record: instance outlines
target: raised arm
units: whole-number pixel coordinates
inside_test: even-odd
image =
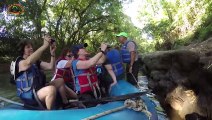
[[[99,60],[98,60],[96,64],[99,65],[104,63],[106,59],[106,56],[104,55],[103,54]]]
[[[28,57],[26,59],[19,62],[19,73],[20,71],[24,71],[26,70],[33,64],[38,60],[40,59],[40,57],[45,49],[48,47],[51,39],[50,36],[46,36],[48,35],[44,36],[44,40],[42,41],[44,41],[42,46],[39,48],[33,53]]]
[[[79,60],[81,61],[77,62],[77,69],[87,69],[91,67],[92,66],[96,65],[99,60],[103,55],[104,57],[104,53],[107,47],[107,45],[103,43],[101,45],[101,52],[98,53],[93,57],[88,60],[84,61]]]
[[[40,67],[41,65],[41,69],[46,70],[53,70],[55,67],[55,57],[56,43],[54,42],[50,47],[50,49],[51,59],[49,63],[47,62],[43,62],[42,60]]]

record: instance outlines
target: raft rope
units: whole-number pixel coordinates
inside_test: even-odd
[[[115,112],[126,109],[126,108],[131,109],[138,112],[144,112],[145,114],[148,118],[150,120],[152,115],[148,110],[146,105],[145,104],[142,99],[133,100],[129,99],[127,99],[126,101],[125,99],[124,106],[119,107],[109,110],[105,111],[101,113],[99,113],[95,115],[82,119],[85,120],[94,120],[101,117]]]
[[[76,99],[74,100],[69,100],[69,102],[75,102],[90,103],[98,103],[107,102],[122,101],[129,99],[136,98],[140,96],[144,95],[150,92],[152,92],[148,90],[146,91],[139,92],[126,94],[124,95],[114,96],[106,97],[99,99],[91,99],[80,101]]]

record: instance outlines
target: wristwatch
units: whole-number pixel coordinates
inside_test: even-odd
[[[106,54],[105,51],[101,50],[101,52],[105,55]]]

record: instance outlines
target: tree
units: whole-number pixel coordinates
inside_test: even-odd
[[[137,36],[139,33],[137,28],[133,26],[128,17],[122,13],[122,1],[118,0],[62,0],[58,1],[42,0],[29,0],[25,2],[16,1],[13,3],[18,3],[24,6],[25,13],[18,16],[13,15],[9,15],[12,20],[5,20],[7,19],[0,20],[0,23],[5,26],[9,34],[14,38],[18,38],[20,39],[25,38],[33,40],[37,44],[42,43],[41,38],[44,31],[46,31],[52,36],[56,39],[57,43],[58,53],[65,47],[70,47],[71,45],[86,42],[88,43],[90,47],[89,49],[95,51],[97,50],[99,45],[102,41],[111,43],[116,45],[115,34],[121,31],[125,31],[129,32],[131,36]],[[12,4],[11,2],[6,2],[7,5]]]
[[[170,48],[170,44],[172,49],[176,47],[177,44],[183,44],[188,43],[193,39],[194,33],[197,29],[200,26],[211,18],[208,9],[211,8],[211,4],[212,2],[207,0],[175,0],[171,1],[165,0],[158,0],[154,1],[150,0],[146,0],[140,13],[140,19],[144,21],[142,22],[146,25],[145,26],[143,30],[144,32],[152,35],[157,42],[160,47],[157,46],[158,49],[169,46],[168,48]],[[211,32],[204,32],[208,34]],[[209,16],[209,19],[205,19],[203,18],[208,18]],[[208,30],[205,31],[209,31],[209,28]],[[203,34],[205,37],[204,33]]]

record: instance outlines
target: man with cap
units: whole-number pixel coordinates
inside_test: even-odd
[[[85,48],[86,46],[82,44],[73,46],[72,50],[73,56],[74,54],[75,59],[72,63],[72,66],[75,78],[76,84],[75,82],[76,90],[80,92],[80,94],[84,94],[84,95],[97,98],[101,96],[100,88],[99,88],[97,75],[95,66],[98,64],[102,64],[105,60],[105,51],[107,47],[107,45],[102,43],[100,49],[100,53],[99,51],[96,55],[89,59],[88,58],[89,53],[87,52]]]
[[[129,82],[134,85],[137,85],[137,80],[139,68],[138,55],[137,46],[135,42],[131,40],[128,39],[128,34],[126,32],[122,32],[116,35],[116,37],[117,37],[119,41],[122,45],[121,51],[122,61],[127,64],[126,66],[127,78],[128,82]]]

